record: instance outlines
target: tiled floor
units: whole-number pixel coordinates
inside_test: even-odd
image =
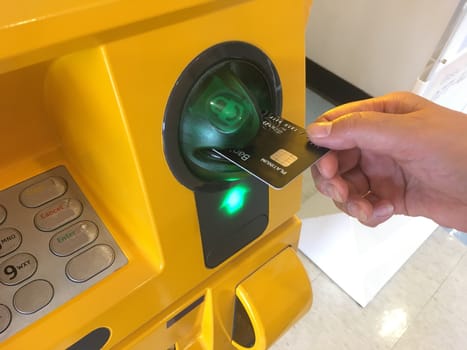
[[[397,350],[455,350],[467,349],[467,247],[443,228],[438,228],[370,303],[367,307],[361,308],[310,261],[306,257],[301,256],[311,279],[314,293],[314,301],[311,310],[272,347],[273,350],[306,350],[310,349],[325,350],[339,350],[343,349],[360,350],[390,349]],[[302,210],[299,214],[303,219],[312,213],[327,214],[335,210],[331,202],[315,192],[309,172],[305,173]],[[317,115],[331,107],[330,103],[307,91],[307,124]],[[317,199],[322,205],[316,206]],[[310,203],[314,203],[314,207],[310,207]]]

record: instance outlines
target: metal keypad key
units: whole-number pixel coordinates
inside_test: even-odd
[[[32,255],[28,253],[20,253],[10,257],[4,261],[0,265],[0,283],[4,284],[9,286],[18,284],[32,276],[36,272],[38,264],[36,258]]]
[[[79,201],[75,199],[65,198],[46,207],[37,213],[34,218],[34,222],[37,228],[42,231],[52,231],[57,228],[62,226],[72,221],[80,216],[82,211],[82,205]]]
[[[14,334],[77,295],[127,263],[127,259],[105,226],[87,200],[65,167],[60,166],[4,190],[0,192],[0,342]]]
[[[21,234],[16,229],[10,228],[4,228],[0,230],[0,258],[5,256],[16,250],[20,246],[22,239]]]
[[[26,188],[20,193],[19,198],[21,202],[24,206],[32,208],[37,207],[54,199],[59,197],[65,193],[67,185],[64,179],[60,177],[52,176],[42,181],[36,183]]]

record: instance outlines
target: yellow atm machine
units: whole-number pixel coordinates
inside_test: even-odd
[[[274,190],[216,155],[214,148],[244,147],[255,136],[263,113],[276,113],[301,125],[304,114],[304,35],[307,6],[304,1],[202,0],[157,1],[127,0],[31,1],[24,0],[0,4],[0,349],[92,350],[97,349],[185,350],[206,349],[266,349],[311,306],[311,287],[296,252],[301,224],[294,215],[300,206],[301,182],[297,179],[281,190]]]

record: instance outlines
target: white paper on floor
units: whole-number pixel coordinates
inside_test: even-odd
[[[419,217],[415,218],[400,216],[395,216],[386,222],[374,228],[367,227],[343,213],[303,219],[299,248],[308,257],[339,286],[362,307],[366,306],[386,283],[430,235],[436,229],[438,225],[431,220]]]

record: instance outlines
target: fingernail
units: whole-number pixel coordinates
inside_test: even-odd
[[[368,218],[365,212],[356,204],[352,202],[351,202],[347,204],[347,210],[351,216],[355,217],[359,220],[363,222],[367,221],[369,219]]]
[[[332,126],[332,122],[318,122],[310,124],[307,130],[308,134],[311,138],[321,138],[329,136],[331,131]]]
[[[392,204],[388,203],[377,207],[374,211],[374,215],[377,217],[386,217],[391,216],[394,212],[394,207]]]
[[[324,191],[323,192],[329,197],[338,202],[343,202],[342,198],[340,194],[337,190],[334,185],[330,184],[326,184],[324,187]]]

